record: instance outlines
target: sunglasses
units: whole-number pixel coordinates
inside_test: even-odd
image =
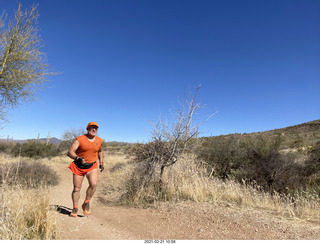
[[[98,127],[92,126],[91,126],[87,129],[90,130],[98,130]]]

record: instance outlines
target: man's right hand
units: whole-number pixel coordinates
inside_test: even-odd
[[[85,161],[83,157],[82,157],[76,157],[74,161],[76,161],[74,162],[80,164],[78,163],[83,164],[85,163]]]

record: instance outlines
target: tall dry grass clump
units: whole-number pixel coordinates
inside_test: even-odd
[[[128,158],[124,155],[114,154],[110,154],[107,157],[107,164],[108,169],[103,172],[103,175],[105,175],[105,178],[99,178],[100,184],[100,189],[101,191],[99,196],[101,201],[107,203],[120,203],[121,198],[126,192],[126,185],[129,178],[131,177],[134,165],[128,161]]]
[[[49,196],[45,189],[36,190],[34,189],[24,189],[18,186],[11,188],[3,185],[1,186],[0,207],[0,240],[46,240],[57,239],[59,236],[59,230],[56,218],[56,213],[50,209],[49,200]]]
[[[0,178],[0,240],[44,240],[57,239],[59,236],[59,230],[56,219],[56,213],[50,209],[48,190],[49,185],[57,183],[56,174],[47,166],[36,162],[26,161],[22,162],[20,158],[10,158],[2,156],[0,159],[4,159],[9,161],[1,161],[0,168],[1,177]],[[41,176],[34,172],[35,167],[41,174]]]
[[[308,192],[302,191],[293,195],[280,194],[275,192],[271,194],[262,190],[259,186],[254,183],[250,185],[246,184],[242,184],[232,180],[221,180],[217,178],[209,178],[206,172],[205,165],[197,161],[193,155],[185,157],[174,167],[168,173],[166,177],[166,191],[164,194],[165,199],[176,201],[189,200],[200,202],[224,203],[236,205],[240,207],[258,208],[278,214],[286,217],[295,218],[320,222],[320,202],[316,192]]]

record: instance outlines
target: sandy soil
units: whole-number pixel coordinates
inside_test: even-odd
[[[320,240],[320,225],[296,220],[287,220],[273,215],[264,211],[259,211],[251,209],[238,209],[232,206],[215,206],[208,204],[187,202],[175,204],[170,204],[166,203],[160,204],[155,207],[139,208],[105,205],[98,200],[99,188],[91,202],[92,214],[88,217],[81,215],[77,218],[73,218],[69,216],[72,206],[71,196],[72,186],[72,174],[65,163],[55,165],[56,166],[61,178],[59,185],[51,189],[51,208],[57,211],[59,224],[61,227],[61,239],[80,240],[193,240],[273,240],[292,239],[304,240],[308,239],[315,240]],[[85,179],[81,192],[80,205],[83,201],[85,196],[85,191],[88,185]],[[102,173],[99,177],[106,177],[107,173]]]

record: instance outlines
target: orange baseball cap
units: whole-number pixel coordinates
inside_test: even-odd
[[[90,126],[95,126],[99,127],[97,123],[95,122],[90,122],[89,124],[88,122],[87,128]]]

